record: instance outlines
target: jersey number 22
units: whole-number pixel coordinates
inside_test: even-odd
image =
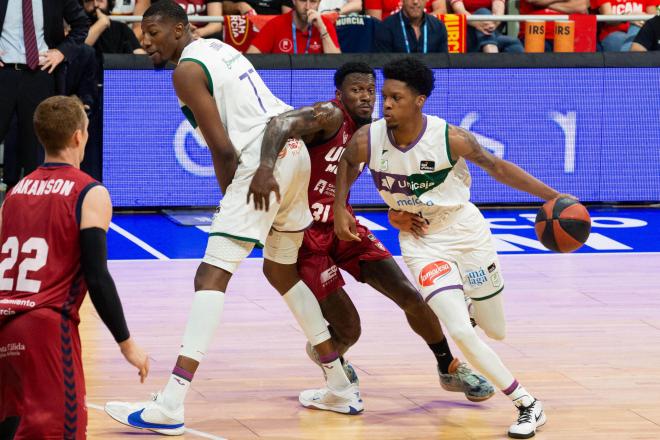
[[[33,257],[26,258],[20,263],[15,290],[25,292],[38,293],[41,286],[41,281],[28,278],[28,272],[32,272],[40,270],[46,264],[48,252],[48,245],[44,238],[37,237],[33,237],[24,242],[21,248],[17,236],[12,236],[2,245],[1,252],[10,255],[0,262],[0,290],[14,290],[14,280],[11,278],[4,278],[5,272],[13,268],[18,260],[19,247],[22,254],[31,254],[36,251]]]

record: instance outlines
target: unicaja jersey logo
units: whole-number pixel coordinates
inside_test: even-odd
[[[448,274],[451,270],[450,264],[444,261],[441,260],[434,262],[427,265],[422,269],[419,275],[419,284],[423,287],[428,287],[433,285],[436,280]]]

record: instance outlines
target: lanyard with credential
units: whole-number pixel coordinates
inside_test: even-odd
[[[399,14],[400,22],[407,53],[411,53],[410,46],[407,34],[402,16],[404,15],[402,10]],[[428,43],[427,34],[427,22],[426,19],[422,27],[423,31],[423,42],[424,40],[423,49],[423,53],[426,54],[427,52],[427,41]],[[295,39],[294,42],[295,45]]]
[[[294,54],[297,54],[297,40],[295,23],[294,23],[292,19],[292,30],[293,48]],[[311,39],[312,35],[312,26],[310,23],[308,26],[308,30],[307,41],[305,50],[304,54],[308,54]]]

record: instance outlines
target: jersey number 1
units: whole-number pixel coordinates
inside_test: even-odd
[[[20,263],[19,268],[18,276],[16,280],[16,291],[35,293],[39,292],[41,285],[41,281],[30,279],[27,276],[29,271],[38,271],[46,264],[48,252],[48,244],[43,238],[33,237],[25,241],[20,251],[25,254],[31,254],[36,250],[35,257],[26,258]],[[14,290],[14,279],[4,277],[5,272],[13,268],[18,260],[19,246],[18,237],[12,236],[2,245],[1,251],[4,255],[8,252],[9,256],[0,262],[0,290]]]
[[[266,110],[258,93],[256,86],[252,80],[250,76],[251,73],[255,73],[253,69],[249,69],[249,70],[239,76],[240,81],[247,79],[252,87],[253,90],[255,95],[256,96],[260,106],[264,113],[266,113]]]

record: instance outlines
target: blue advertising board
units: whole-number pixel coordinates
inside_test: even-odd
[[[513,162],[560,191],[573,194],[587,202],[660,201],[660,68],[517,68],[513,69],[435,69],[435,89],[425,106],[425,113],[439,116],[454,124],[473,131],[481,143],[496,155]],[[104,76],[104,134],[103,177],[117,207],[138,207],[215,206],[221,198],[208,151],[180,111],[171,83],[171,71],[127,70],[107,70]],[[333,70],[260,70],[261,77],[278,97],[295,107],[334,97]],[[531,196],[498,183],[472,165],[472,200],[476,203],[521,203],[538,201]],[[366,170],[352,188],[351,202],[356,205],[382,203]],[[381,103],[378,96],[374,117],[380,117]],[[377,86],[382,85],[382,75],[378,71]]]

